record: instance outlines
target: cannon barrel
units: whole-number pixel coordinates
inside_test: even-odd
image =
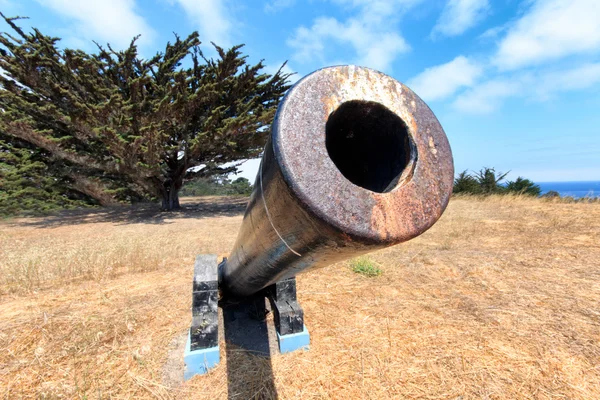
[[[220,268],[220,280],[225,293],[238,296],[250,295],[276,282],[292,277],[309,268],[318,268],[349,258],[409,240],[424,232],[438,220],[447,206],[452,190],[454,169],[451,149],[442,127],[428,106],[410,89],[387,75],[367,68],[354,66],[338,66],[318,70],[298,81],[288,92],[278,108],[265,149],[253,191],[233,251]]]

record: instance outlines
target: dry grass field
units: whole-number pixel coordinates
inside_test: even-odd
[[[194,255],[212,252],[225,257],[233,245],[245,206],[244,199],[222,198],[187,199],[188,211],[162,215],[148,206],[65,213],[53,217],[16,219],[0,222],[0,398],[66,398],[347,399],[419,398],[424,399],[600,399],[600,203],[572,204],[516,197],[460,198],[454,198],[444,216],[430,231],[408,243],[371,254],[370,258],[384,273],[370,278],[352,272],[348,261],[299,276],[299,296],[311,335],[311,351],[262,358],[221,344],[221,364],[210,373],[176,386],[163,377],[169,352],[189,326]]]

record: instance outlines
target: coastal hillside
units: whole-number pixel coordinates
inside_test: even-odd
[[[298,295],[311,336],[311,351],[262,358],[221,342],[221,363],[210,374],[179,383],[169,363],[190,325],[191,285],[194,257],[205,252],[226,256],[234,244],[247,199],[236,197],[184,198],[185,211],[159,214],[153,206],[120,207],[64,212],[50,217],[6,220],[0,223],[0,391],[1,398],[41,397],[54,398],[272,398],[369,399],[403,398],[600,398],[600,203],[573,203],[517,196],[491,196],[486,198],[454,197],[441,220],[425,234],[407,243],[368,255],[367,262],[382,273],[370,277],[354,271],[349,261],[298,276]]]

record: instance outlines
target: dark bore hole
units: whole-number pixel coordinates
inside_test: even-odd
[[[349,101],[344,103],[330,115],[326,124],[326,146],[329,156],[339,170],[348,180],[357,185],[372,191],[382,193],[389,192],[395,188],[404,170],[410,163],[412,156],[412,148],[407,126],[404,121],[386,107],[376,102],[356,101]]]

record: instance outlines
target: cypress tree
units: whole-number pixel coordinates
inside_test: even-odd
[[[55,160],[64,184],[105,204],[120,199],[161,198],[163,210],[179,209],[179,191],[186,179],[236,171],[237,167],[221,168],[225,163],[259,156],[279,101],[289,87],[286,74],[280,70],[272,76],[261,72],[264,63],[249,65],[239,45],[226,50],[214,44],[218,56],[214,59],[205,58],[201,50],[199,36],[196,31],[183,40],[176,35],[173,43],[167,43],[165,50],[148,59],[139,58],[135,37],[127,49],[118,51],[97,44],[98,52],[90,54],[80,50],[58,48],[59,38],[47,36],[34,28],[31,33],[24,32],[15,22],[18,18],[8,18],[1,14],[13,32],[0,34],[0,130],[8,143],[25,143],[40,154]]]

